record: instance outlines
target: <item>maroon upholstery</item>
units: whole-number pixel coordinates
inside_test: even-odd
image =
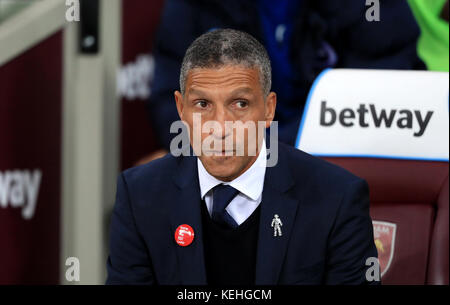
[[[448,176],[442,187],[437,203],[437,208],[438,212],[434,223],[432,239],[430,249],[430,256],[427,274],[427,284],[449,284],[449,209],[449,181]]]
[[[394,223],[396,227],[392,259],[390,264],[382,278],[382,284],[449,284],[449,190],[448,177],[449,171],[448,162],[419,161],[361,158],[323,158],[345,168],[367,181],[370,187],[371,215],[373,220]]]

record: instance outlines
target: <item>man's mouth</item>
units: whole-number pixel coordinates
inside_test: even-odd
[[[203,152],[207,155],[216,155],[214,156],[229,155],[227,156],[233,155],[235,154],[235,150],[211,150],[209,151],[208,151]]]

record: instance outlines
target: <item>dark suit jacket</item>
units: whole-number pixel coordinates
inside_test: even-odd
[[[262,198],[256,261],[256,284],[365,284],[366,262],[367,257],[378,257],[374,243],[371,219],[369,215],[368,183],[343,169],[280,143],[277,166],[267,167]],[[118,177],[117,197],[112,219],[110,237],[110,255],[107,262],[108,277],[107,284],[175,284],[190,285],[207,284],[202,240],[201,203],[196,157],[175,157],[169,154],[164,157],[144,165],[126,170]],[[174,233],[179,224],[188,224],[194,229],[195,237],[191,245],[184,247],[176,245]],[[282,236],[274,237],[271,225],[274,214],[278,214],[283,222]]]

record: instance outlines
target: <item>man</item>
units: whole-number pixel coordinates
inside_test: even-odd
[[[174,93],[179,116],[187,124],[193,150],[197,156],[174,156],[169,154],[162,158],[141,166],[127,170],[118,178],[117,197],[111,227],[110,255],[107,264],[109,284],[181,284],[186,285],[209,284],[221,285],[230,284],[366,284],[367,258],[377,257],[369,211],[368,188],[366,182],[342,169],[281,143],[277,144],[270,138],[271,147],[266,147],[264,128],[252,132],[250,127],[263,124],[265,128],[270,126],[274,117],[276,105],[276,94],[271,91],[271,70],[269,58],[264,48],[255,38],[243,32],[228,29],[212,31],[201,36],[192,43],[184,56],[180,76],[180,90]],[[200,130],[201,146],[195,139],[196,130]],[[230,123],[241,122],[238,128],[230,129]],[[269,159],[276,157],[276,162],[269,168]],[[236,153],[243,148],[244,154]]]

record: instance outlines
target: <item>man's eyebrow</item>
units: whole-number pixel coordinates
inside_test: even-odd
[[[193,94],[191,95],[203,96],[207,96],[207,93],[203,91],[196,89],[189,89],[189,91],[188,91],[190,95]]]
[[[236,89],[231,92],[231,96],[232,95],[244,94],[253,93],[253,89],[249,87],[242,87],[237,89]]]
[[[249,87],[243,87],[235,89],[231,92],[231,96],[232,95],[246,94],[253,93],[253,89]],[[189,95],[204,96],[206,97],[208,94],[202,90],[196,89],[192,88],[194,89],[189,89]]]

